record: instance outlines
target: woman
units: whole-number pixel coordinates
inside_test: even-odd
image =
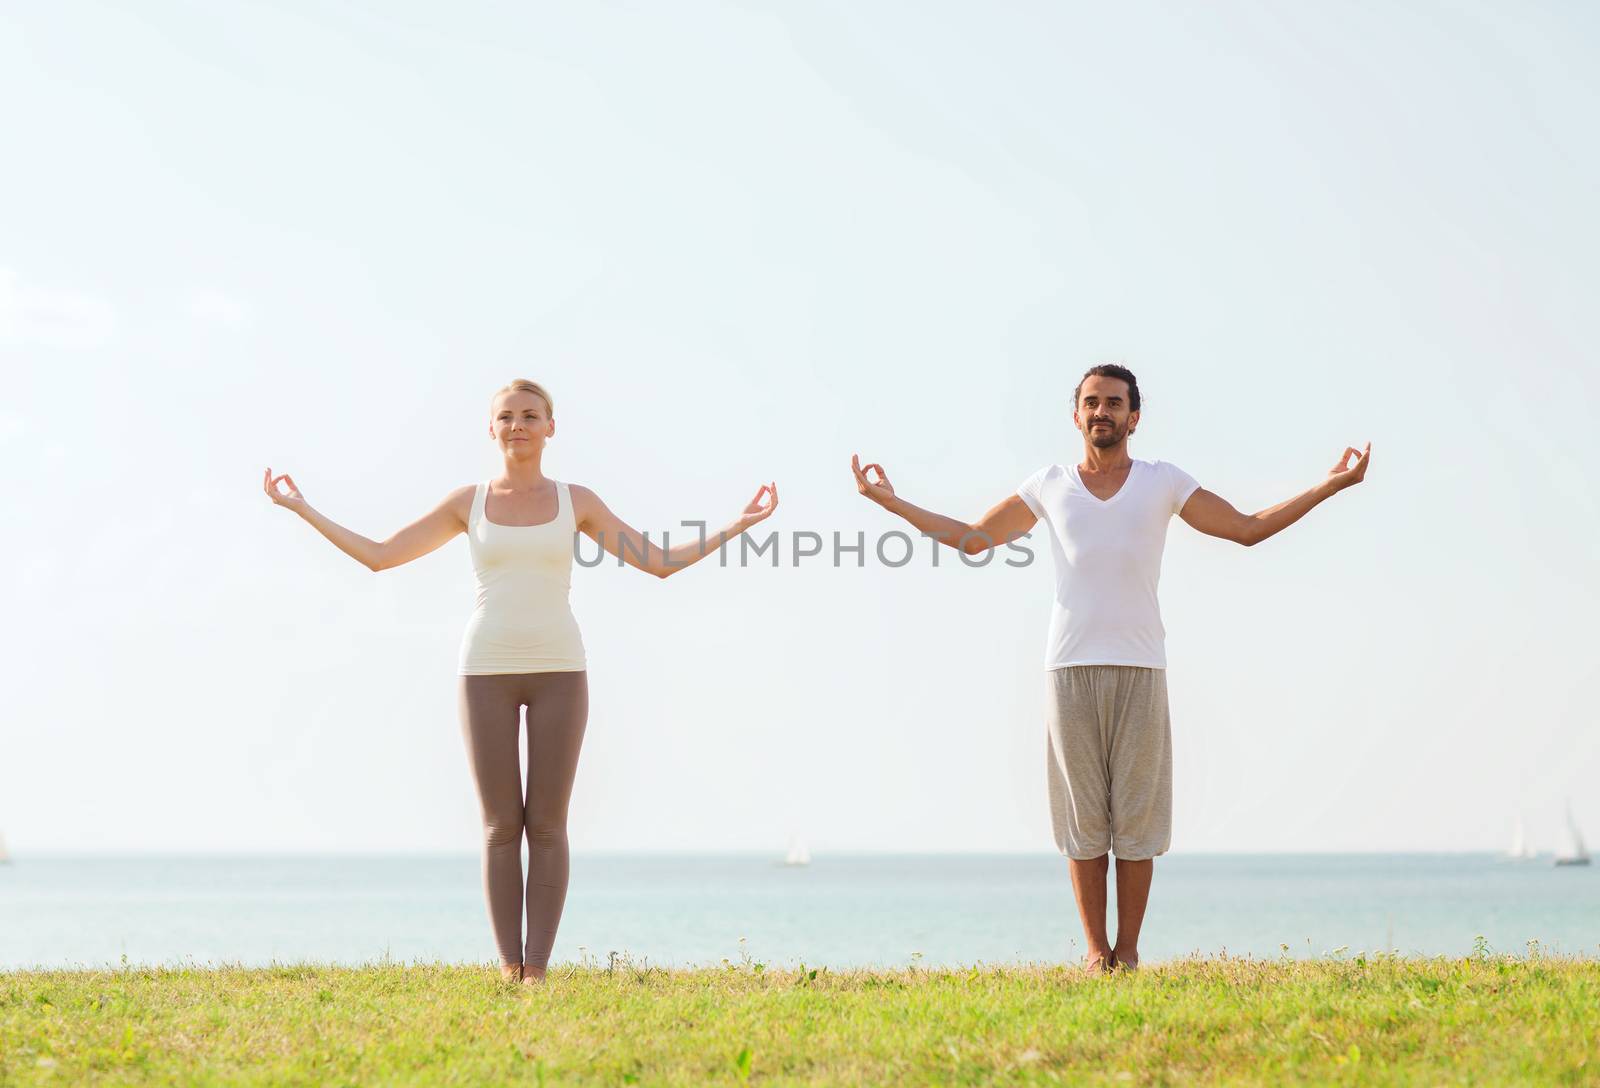
[[[477,578],[477,601],[462,642],[458,669],[462,731],[482,807],[484,827],[483,881],[503,976],[529,983],[542,982],[565,899],[569,870],[566,817],[588,711],[585,652],[568,600],[576,531],[581,531],[613,555],[641,570],[663,578],[697,561],[773,513],[777,502],[775,483],[762,486],[748,506],[720,533],[662,551],[621,520],[588,488],[550,479],[542,473],[542,453],[555,432],[552,398],[539,384],[518,379],[493,396],[488,432],[504,460],[503,473],[494,480],[455,489],[438,507],[380,544],[344,528],[309,506],[289,475],[265,473],[264,487],[272,501],[297,513],[340,549],[375,572],[398,566],[432,552],[464,531]],[[528,768],[525,798],[518,763],[519,711],[526,705]],[[529,871],[523,883],[521,841],[525,831],[529,845]],[[528,921],[526,943],[521,936],[524,904]]]

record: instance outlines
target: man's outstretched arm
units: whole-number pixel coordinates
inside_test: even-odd
[[[976,555],[1024,536],[1038,519],[1018,495],[1013,494],[992,508],[975,523],[968,523],[918,507],[897,496],[882,467],[875,463],[862,467],[857,455],[853,455],[851,467],[860,493],[885,509],[903,518],[925,535],[969,555]],[[872,481],[867,473],[877,470],[878,480]]]
[[[1325,479],[1301,494],[1274,506],[1250,515],[1242,513],[1219,496],[1202,488],[1195,491],[1185,503],[1179,514],[1183,520],[1200,532],[1250,546],[1268,538],[1297,521],[1314,507],[1337,492],[1362,481],[1370,459],[1370,441],[1363,452],[1349,446]],[[1354,464],[1349,464],[1352,456],[1358,458]]]

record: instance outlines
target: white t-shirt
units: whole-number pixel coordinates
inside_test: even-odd
[[[1168,522],[1200,484],[1172,463],[1134,459],[1123,487],[1107,501],[1099,500],[1083,485],[1076,466],[1049,465],[1028,476],[1016,492],[1048,528],[1055,565],[1056,596],[1049,629],[1046,668],[1098,664],[1126,665],[1165,668],[1164,631],[1156,595]]]

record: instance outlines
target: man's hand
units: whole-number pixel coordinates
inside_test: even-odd
[[[886,506],[895,497],[894,489],[881,465],[874,463],[869,464],[864,468],[860,465],[858,455],[852,454],[852,471],[855,477],[859,493],[865,496],[881,506]],[[875,482],[868,478],[867,472],[876,469],[879,479]]]
[[[1250,546],[1269,538],[1297,521],[1311,509],[1334,494],[1361,481],[1364,477],[1370,455],[1370,441],[1363,452],[1349,446],[1323,480],[1298,496],[1251,515],[1242,514],[1224,499],[1202,488],[1196,488],[1179,513],[1181,518],[1200,532]],[[1349,464],[1352,456],[1358,457],[1354,465]]]
[[[1340,460],[1330,471],[1327,478],[1333,491],[1338,491],[1361,482],[1364,477],[1370,458],[1370,441],[1363,451],[1358,451],[1353,447],[1347,447]],[[1348,463],[1353,455],[1358,459],[1353,466]]]

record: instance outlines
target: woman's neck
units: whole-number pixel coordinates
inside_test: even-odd
[[[547,479],[542,472],[540,459],[536,458],[530,460],[506,461],[501,479],[507,488],[514,491],[535,491],[540,489]]]

